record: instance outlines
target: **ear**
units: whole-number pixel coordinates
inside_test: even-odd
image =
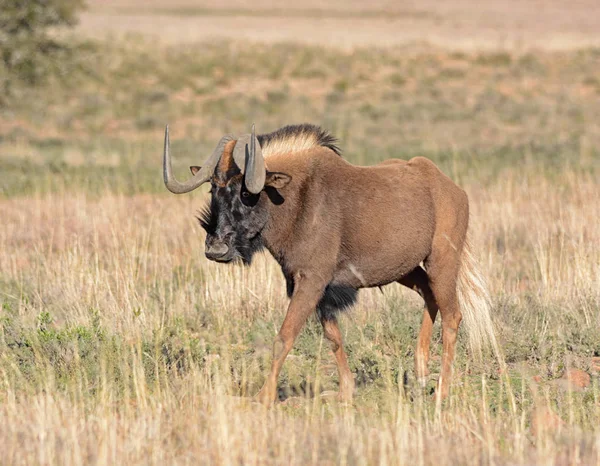
[[[196,175],[197,172],[200,171],[201,167],[199,166],[191,166],[189,167],[192,174],[192,175]]]
[[[292,177],[286,174],[279,172],[266,172],[265,187],[267,186],[271,187],[275,189],[280,189],[286,186],[292,179]]]

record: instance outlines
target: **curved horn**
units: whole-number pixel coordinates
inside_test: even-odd
[[[245,174],[246,168],[247,153],[246,148],[249,143],[250,145],[251,138],[251,134],[244,134],[237,138],[236,144],[233,151],[233,158],[235,163],[240,170],[242,174]]]
[[[169,128],[167,124],[165,131],[163,163],[163,176],[165,185],[170,192],[177,194],[181,194],[189,192],[197,188],[210,179],[227,143],[233,139],[231,135],[226,135],[222,137],[217,146],[211,155],[206,161],[198,172],[192,178],[187,181],[182,183],[175,179],[172,173],[171,157],[170,156]]]
[[[249,146],[245,166],[245,183],[248,190],[256,195],[263,189],[266,177],[266,172],[264,160],[259,142],[255,134],[255,126],[253,123]]]

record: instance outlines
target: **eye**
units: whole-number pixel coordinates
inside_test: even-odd
[[[242,196],[243,198],[247,198],[250,197],[250,193],[247,191],[242,191]]]

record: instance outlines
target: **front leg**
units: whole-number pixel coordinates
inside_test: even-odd
[[[273,344],[273,357],[271,370],[263,387],[257,395],[257,399],[265,405],[269,405],[275,400],[277,392],[277,382],[280,371],[286,357],[293,346],[295,340],[307,319],[315,311],[316,307],[322,296],[328,281],[317,275],[309,273],[297,273],[294,277],[294,289],[284,322]]]

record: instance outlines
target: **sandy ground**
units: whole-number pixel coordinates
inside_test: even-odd
[[[373,45],[380,46],[395,46],[411,43],[425,43],[457,49],[565,49],[600,45],[600,0],[565,1],[549,0],[485,0],[480,2],[463,0],[388,1],[331,0],[327,2],[313,0],[277,2],[273,0],[256,0],[251,2],[240,0],[205,1],[177,0],[172,2],[152,0],[89,0],[87,12],[82,15],[79,29],[94,37],[132,32],[160,37],[161,41],[170,43],[202,41],[223,38],[264,42],[293,42],[349,48]]]

